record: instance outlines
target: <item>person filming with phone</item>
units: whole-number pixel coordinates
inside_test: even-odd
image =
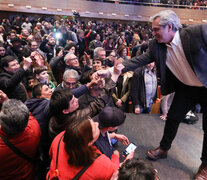
[[[106,107],[96,116],[92,119],[96,122],[100,122],[99,123],[100,134],[99,137],[95,143],[95,146],[104,154],[111,159],[112,155],[113,155],[114,151],[113,147],[111,143],[111,139],[113,138],[119,141],[124,145],[129,145],[129,141],[127,137],[126,136],[121,134],[117,134],[114,132],[111,131],[113,131],[117,130],[118,127],[124,123],[126,117],[125,113],[121,110],[115,107],[108,107],[110,106]],[[112,133],[108,133],[111,132],[113,132]]]

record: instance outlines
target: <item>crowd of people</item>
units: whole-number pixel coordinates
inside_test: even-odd
[[[181,24],[177,23],[176,26],[170,22],[160,27],[157,21],[165,15],[176,17],[170,10],[153,18],[152,28],[148,25],[121,24],[90,21],[86,22],[82,21],[65,19],[45,21],[40,19],[30,22],[29,18],[16,17],[11,21],[3,18],[0,28],[0,96],[1,109],[0,116],[0,154],[2,165],[0,171],[0,179],[28,179],[42,178],[53,179],[57,178],[68,179],[78,178],[83,179],[125,179],[128,166],[146,166],[148,170],[144,172],[137,170],[137,174],[141,174],[150,180],[159,179],[152,165],[139,159],[133,159],[134,150],[127,156],[123,164],[119,162],[119,152],[113,149],[112,140],[117,140],[126,146],[130,142],[125,135],[116,133],[117,128],[124,123],[126,117],[124,112],[143,113],[150,113],[153,104],[156,100],[158,84],[161,84],[161,93],[166,94],[174,90],[172,86],[167,84],[166,73],[172,84],[178,81],[185,82],[184,76],[177,72],[171,63],[166,71],[160,62],[164,56],[158,55],[158,50],[163,50],[158,46],[169,42],[177,30],[181,28]],[[167,119],[164,137],[159,148],[147,152],[148,158],[153,159],[165,158],[180,122],[189,109],[194,105],[195,101],[190,102],[188,106],[183,109],[182,116],[176,112],[177,101],[181,95],[184,99],[183,89],[187,91],[188,85],[192,84],[188,77],[187,85],[182,85],[175,97],[168,116],[162,119]],[[204,80],[200,83],[195,74],[191,76],[194,86],[202,86]],[[170,34],[164,30],[159,34],[160,29],[168,26]],[[204,152],[204,160],[201,167],[206,168]],[[176,73],[177,80],[170,72]],[[191,91],[200,91],[199,88]],[[165,137],[170,136],[170,141]],[[35,168],[37,163],[40,168]],[[156,43],[152,35],[157,39]],[[206,91],[204,87],[202,94]],[[169,130],[171,126],[175,128]],[[192,73],[189,69],[188,74]]]
[[[0,151],[5,158],[1,160],[7,164],[0,169],[0,179],[6,179],[14,177],[18,179],[41,179],[47,175],[47,179],[52,179],[59,176],[64,179],[73,179],[83,167],[89,168],[81,177],[81,179],[109,179],[119,169],[119,152],[113,149],[113,141],[120,141],[125,145],[129,144],[128,138],[121,134],[116,133],[118,127],[124,123],[126,116],[123,112],[133,112],[129,107],[129,101],[132,102],[131,92],[133,72],[121,73],[121,61],[128,61],[131,56],[139,55],[147,51],[149,40],[152,36],[151,29],[148,25],[143,26],[139,25],[105,24],[101,22],[92,21],[86,22],[75,20],[62,19],[55,21],[35,20],[31,21],[28,17],[24,18],[17,16],[11,22],[7,19],[3,19],[0,28],[0,68],[0,82],[2,110],[0,134],[7,139],[25,155],[21,157],[2,141],[0,141]],[[148,113],[156,96],[157,80],[153,65],[145,68],[147,79],[139,88],[135,86],[133,95],[137,105]],[[114,70],[110,77],[104,78],[97,75],[97,71],[109,69],[114,66]],[[138,100],[145,90],[145,84],[147,84],[146,100]],[[133,156],[133,152],[125,158],[130,160]],[[144,71],[139,79],[144,81]],[[152,178],[156,174],[153,169],[151,173]],[[143,111],[134,111],[137,115]],[[17,172],[15,166],[22,170]],[[7,117],[8,120],[4,120],[3,116]],[[120,57],[124,60],[116,60]],[[101,172],[104,167],[105,173]],[[29,137],[33,138],[28,142]],[[12,155],[11,160],[7,159]]]
[[[96,0],[94,1],[103,2],[113,2],[119,4],[131,4],[138,5],[153,6],[168,7],[172,7],[174,4],[174,7],[179,8],[199,9],[206,9],[207,7],[207,1],[205,0],[121,0],[117,1],[101,0]],[[93,1],[95,0],[91,0]]]

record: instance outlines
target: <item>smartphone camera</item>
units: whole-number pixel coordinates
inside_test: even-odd
[[[127,147],[123,152],[124,156],[126,156],[136,149],[137,147],[134,143],[130,143]]]
[[[62,33],[58,32],[57,32],[55,34],[54,32],[54,37],[57,39],[62,39]]]

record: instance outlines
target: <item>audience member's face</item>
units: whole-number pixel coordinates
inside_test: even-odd
[[[111,52],[109,56],[109,60],[113,62],[115,61],[116,56],[115,52]]]
[[[10,35],[10,39],[12,39],[16,37],[16,34],[15,33],[11,33]]]
[[[69,103],[69,106],[68,113],[71,113],[78,109],[79,106],[78,99],[73,96]]]
[[[112,44],[113,43],[113,39],[109,39],[109,44]]]
[[[82,61],[82,64],[85,65],[87,64],[86,61],[85,57]]]
[[[41,90],[41,94],[40,98],[46,98],[50,99],[52,95],[53,91],[53,90],[48,87],[47,85],[43,85]]]
[[[46,71],[41,72],[40,74],[36,75],[36,77],[38,80],[38,81],[43,83],[48,82],[49,78],[48,72]]]
[[[147,63],[147,67],[151,70],[154,68],[155,64],[153,61],[152,63],[148,64]]]
[[[123,57],[124,56],[127,56],[127,49],[125,47],[122,52]]]
[[[44,25],[45,29],[49,29],[50,27],[49,23],[45,22]]]
[[[96,40],[100,41],[101,38],[99,34],[97,34],[96,39]]]
[[[90,145],[93,145],[94,141],[95,143],[98,138],[100,134],[99,123],[98,122],[94,122],[91,118],[90,121],[92,129],[93,139],[90,143]]]
[[[38,49],[38,45],[36,41],[32,41],[31,43],[31,47],[29,48],[33,51],[36,51]]]
[[[66,88],[73,89],[77,87],[77,80],[74,78],[67,77],[65,80],[63,80],[64,87]]]
[[[118,44],[121,45],[123,44],[123,39],[121,38],[119,38]]]
[[[14,48],[19,50],[21,47],[21,43],[17,41],[13,42],[12,44]]]
[[[5,48],[4,47],[0,47],[0,56],[4,56],[5,54]]]
[[[8,67],[4,67],[4,68],[6,71],[14,74],[15,73],[19,70],[20,66],[17,60],[15,58],[14,60],[8,63]]]
[[[77,56],[73,55],[75,54],[70,54],[68,57],[67,61],[66,62],[67,65],[73,67],[79,67],[79,62]]]
[[[92,89],[98,90],[102,90],[105,84],[105,79],[100,77],[98,77],[97,78],[96,73],[93,73],[91,77],[90,76],[91,80],[96,79],[98,81],[97,84],[92,87]]]
[[[74,54],[75,54],[75,47],[74,46],[72,47],[71,48],[68,52],[70,52]]]
[[[102,69],[102,64],[100,60],[94,60],[93,63],[93,70],[97,71]]]
[[[77,35],[81,38],[84,38],[84,32],[82,32]]]
[[[106,57],[106,51],[99,51],[98,53],[98,57],[102,59],[101,60],[105,59]]]
[[[30,36],[29,35],[29,33],[27,29],[22,29],[22,30],[21,34],[26,37]]]
[[[44,66],[45,64],[45,62],[42,56],[37,52],[32,52],[31,55],[32,58],[38,66]]]
[[[33,79],[29,79],[27,83],[28,83],[28,86],[32,89],[35,85],[35,80]]]
[[[54,46],[56,43],[56,41],[54,37],[50,37],[49,40],[48,44],[49,42],[49,44]]]

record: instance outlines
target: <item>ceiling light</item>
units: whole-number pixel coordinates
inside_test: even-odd
[[[14,4],[8,4],[9,7],[14,7]]]
[[[29,5],[26,6],[27,9],[31,9],[31,6]]]

